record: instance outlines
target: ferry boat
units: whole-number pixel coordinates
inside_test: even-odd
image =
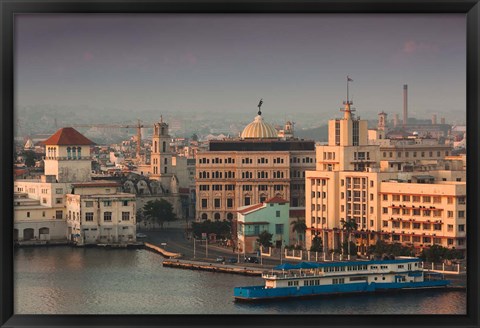
[[[394,259],[345,261],[337,262],[302,262],[295,265],[285,263],[262,275],[265,282],[265,286],[234,287],[234,297],[236,301],[258,301],[291,298],[314,297],[322,295],[357,293],[407,289],[442,288],[450,284],[450,280],[445,280],[441,274],[423,270],[420,259],[415,257],[398,257]]]

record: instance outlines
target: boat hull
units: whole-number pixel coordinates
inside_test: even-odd
[[[446,280],[436,280],[434,281],[413,282],[391,283],[355,283],[330,285],[310,286],[285,287],[281,288],[264,288],[264,286],[236,287],[234,290],[234,296],[236,301],[256,301],[273,300],[293,298],[305,298],[316,297],[326,295],[335,295],[361,293],[367,293],[398,290],[415,289],[438,288],[447,287],[450,281]]]

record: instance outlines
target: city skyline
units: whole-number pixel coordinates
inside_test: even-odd
[[[402,84],[409,85],[409,117],[428,118],[433,114],[464,124],[466,112],[466,41],[465,15],[312,15],[224,14],[220,15],[178,14],[59,14],[20,15],[16,24],[16,106],[87,106],[108,112],[116,110],[135,113],[143,111],[188,112],[256,113],[258,100],[263,97],[265,103],[262,109],[267,120],[292,117],[298,112],[322,115],[319,121],[338,116],[341,103],[346,97],[345,83],[347,74],[354,80],[349,91],[359,116],[373,118],[381,111],[401,115],[403,106]]]

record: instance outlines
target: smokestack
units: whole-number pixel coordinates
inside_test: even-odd
[[[408,85],[406,84],[404,84],[403,89],[404,104],[403,113],[403,126],[404,128],[407,124],[408,120]]]
[[[432,125],[436,125],[437,123],[437,116],[438,115],[434,114],[432,116]]]
[[[445,124],[445,119],[443,116],[441,119],[441,124]]]
[[[398,125],[399,119],[399,115],[397,114],[394,115],[394,119],[393,121],[394,127],[397,127]]]

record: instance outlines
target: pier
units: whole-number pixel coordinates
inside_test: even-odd
[[[263,271],[262,269],[254,268],[243,267],[231,265],[227,265],[216,263],[209,263],[194,261],[178,260],[178,259],[174,261],[168,260],[163,261],[163,266],[166,267],[194,270],[198,270],[224,273],[237,274],[249,276],[261,276]]]
[[[145,242],[144,244],[144,248],[151,251],[161,254],[163,257],[168,258],[178,258],[182,256],[182,254],[180,253],[169,252],[162,248],[153,244]]]

